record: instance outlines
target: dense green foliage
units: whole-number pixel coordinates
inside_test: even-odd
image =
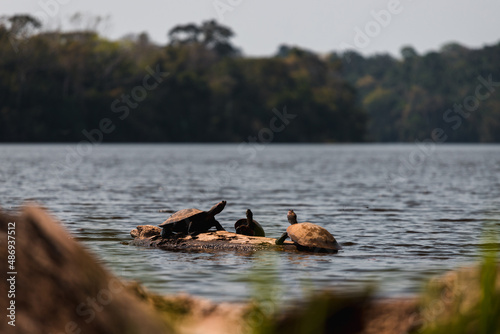
[[[92,29],[69,32],[46,32],[33,17],[18,15],[0,20],[0,141],[129,141],[220,142],[224,141],[293,142],[411,141],[429,139],[434,128],[443,128],[447,141],[486,142],[500,142],[500,87],[494,85],[480,88],[481,97],[489,93],[488,97],[474,100],[479,75],[487,81],[500,82],[500,44],[477,50],[470,50],[455,44],[446,45],[441,51],[420,56],[410,47],[403,48],[401,60],[387,55],[364,57],[354,52],[323,57],[301,49],[282,46],[274,57],[260,58],[244,57],[231,42],[233,31],[212,21],[176,26],[168,32],[169,44],[161,46],[150,42],[146,33],[116,41],[105,39]],[[454,104],[465,104],[474,110],[453,111]]]
[[[263,142],[276,141],[363,141],[367,118],[358,104],[354,88],[339,76],[339,64],[325,62],[312,53],[292,49],[286,57],[258,58],[244,58],[231,43],[232,31],[211,21],[198,25],[191,24],[174,27],[168,34],[171,43],[162,47],[149,42],[147,35],[116,41],[105,40],[93,31],[39,33],[34,22],[18,16],[5,22],[0,28],[0,99],[0,141],[65,141],[86,140],[101,141],[184,141],[188,142],[251,141]]]
[[[387,55],[378,55],[366,58],[355,52],[349,52],[341,55],[331,54],[331,61],[343,61],[343,76],[356,87],[369,118],[367,131],[369,135],[367,140],[380,141],[409,141],[431,139],[432,129],[442,128],[448,141],[461,142],[500,142],[500,43],[477,50],[468,49],[460,45],[453,43],[444,46],[439,52],[432,52],[419,56],[412,47],[404,47],[401,52],[403,58],[399,60]],[[493,81],[490,87],[486,88],[483,81]]]

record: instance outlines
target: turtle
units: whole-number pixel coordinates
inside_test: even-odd
[[[161,235],[164,239],[175,233],[179,234],[196,234],[206,232],[212,227],[215,226],[218,231],[226,231],[214,217],[223,210],[226,204],[226,201],[221,201],[207,211],[203,211],[193,208],[180,210],[171,215],[168,219],[159,225],[162,229]]]
[[[246,214],[246,218],[240,219],[235,223],[235,229],[237,234],[241,234],[251,236],[256,236],[265,237],[265,233],[261,225],[257,221],[253,220],[253,214],[251,210],[247,208]]]
[[[290,237],[299,250],[305,250],[321,252],[336,252],[342,248],[337,242],[332,234],[325,229],[315,224],[309,222],[297,223],[297,217],[294,211],[290,210],[287,215],[288,220],[291,225],[287,229],[285,233],[275,242],[278,245],[282,245],[287,237]]]

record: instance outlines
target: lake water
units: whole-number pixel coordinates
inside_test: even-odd
[[[500,145],[443,145],[436,147],[419,147],[413,144],[399,145],[271,145],[265,146],[160,144],[79,146],[75,144],[57,145],[0,145],[0,205],[7,209],[16,208],[27,200],[37,201],[50,210],[78,240],[84,244],[119,277],[140,281],[152,290],[162,293],[186,292],[216,300],[241,301],[253,293],[249,279],[258,275],[269,281],[276,277],[275,283],[267,288],[280,298],[298,297],[302,291],[327,287],[347,292],[375,282],[380,296],[400,296],[418,292],[429,276],[478,261],[480,245],[486,243],[487,231],[500,230]],[[269,237],[279,237],[288,225],[286,217],[288,209],[294,209],[300,221],[314,222],[328,229],[344,248],[336,255],[266,252],[258,254],[170,252],[128,245],[131,230],[141,224],[160,224],[171,214],[158,212],[194,207],[206,210],[222,199],[229,203],[217,218],[227,230],[234,231],[233,225],[250,207]],[[490,242],[488,247],[499,249],[499,244]]]

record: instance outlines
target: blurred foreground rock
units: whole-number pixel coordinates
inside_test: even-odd
[[[1,268],[7,269],[7,235],[9,222],[15,223],[15,276],[15,298],[7,299],[7,291],[11,286],[6,283],[6,270],[2,270],[2,280],[0,284],[0,308],[2,312],[2,320],[0,324],[0,333],[56,333],[172,333],[169,325],[154,312],[151,307],[131,293],[124,287],[123,283],[103,268],[89,253],[70,237],[63,227],[43,210],[36,207],[25,207],[19,216],[11,216],[0,212],[0,256]],[[15,327],[8,324],[5,312],[11,299],[15,301]]]

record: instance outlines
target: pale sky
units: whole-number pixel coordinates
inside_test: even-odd
[[[117,39],[129,33],[147,32],[154,42],[163,44],[167,42],[167,31],[177,24],[198,23],[213,18],[233,29],[236,35],[232,43],[242,49],[246,56],[266,56],[274,54],[280,44],[295,45],[321,53],[343,50],[350,47],[365,55],[388,52],[398,57],[402,46],[411,45],[420,53],[436,50],[448,42],[457,42],[466,46],[475,48],[498,43],[500,39],[500,0],[352,0],[212,0],[146,0],[134,1],[112,0],[0,0],[0,16],[27,13],[37,16],[49,27],[69,27],[69,17],[78,11],[91,16],[109,16],[107,24],[100,27],[101,34],[113,39]]]

